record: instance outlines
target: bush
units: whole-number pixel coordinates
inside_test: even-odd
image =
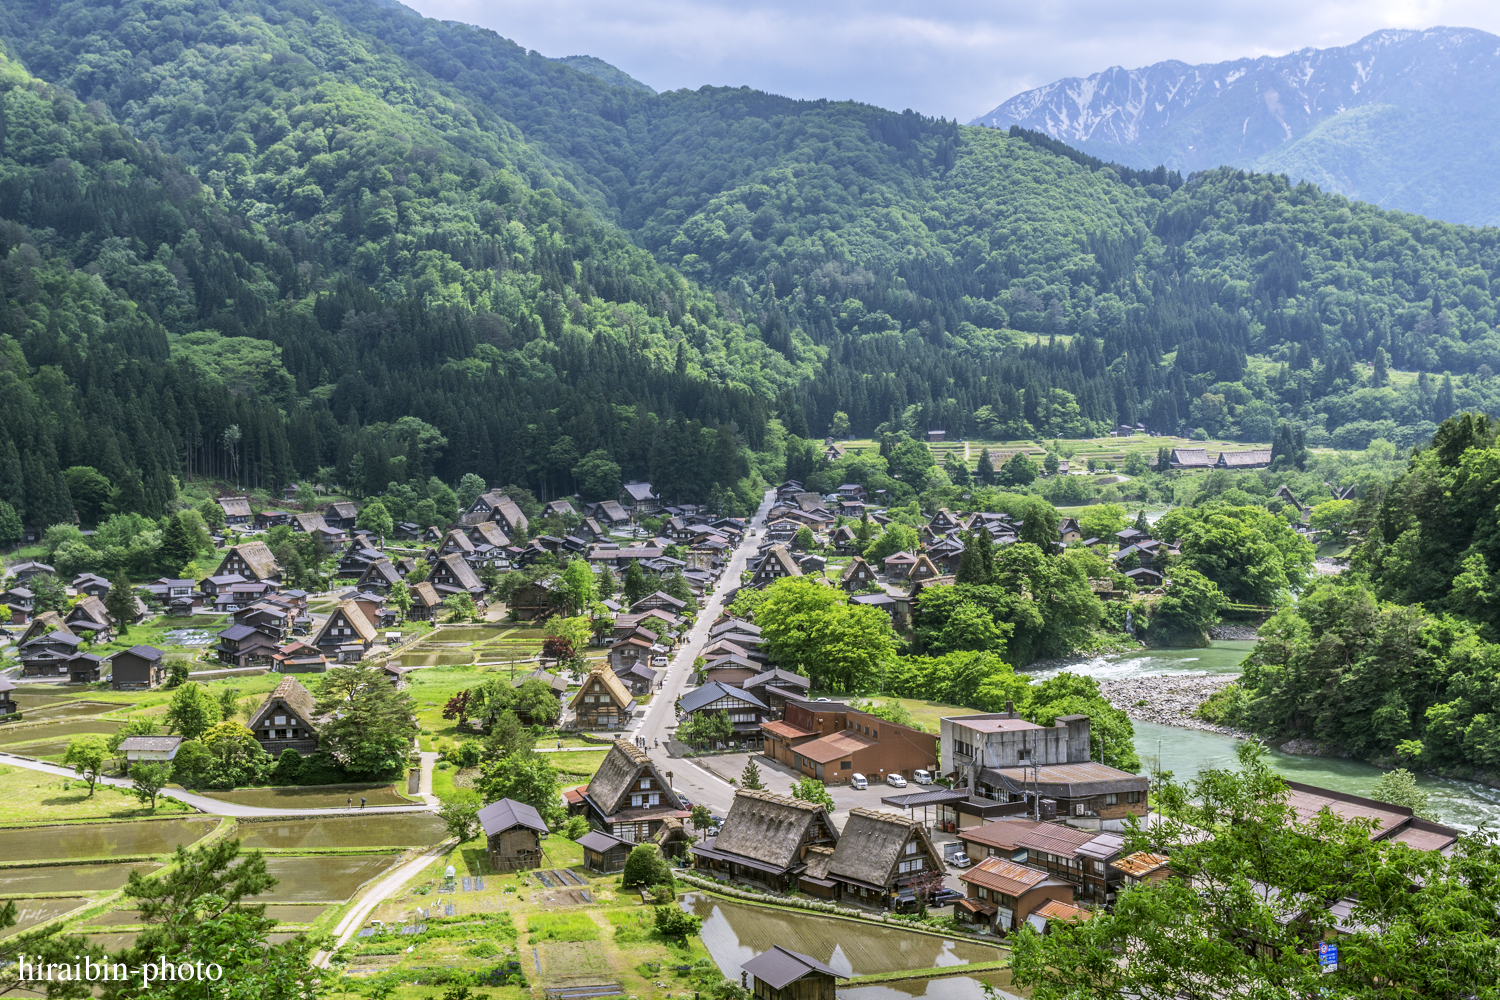
[[[655,912],[654,924],[657,930],[663,937],[681,940],[692,934],[697,934],[702,928],[702,919],[686,912],[676,906],[659,906]]]
[[[1199,718],[1217,725],[1241,728],[1248,728],[1248,713],[1250,698],[1248,692],[1237,683],[1231,683],[1213,694],[1199,707],[1195,714]]]
[[[671,885],[673,881],[671,870],[655,844],[648,843],[636,846],[629,855],[622,874],[622,884],[626,889],[640,886]]]

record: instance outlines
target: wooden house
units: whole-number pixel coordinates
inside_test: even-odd
[[[156,687],[165,681],[164,653],[161,649],[143,645],[138,645],[111,655],[111,685],[114,690],[142,690]]]
[[[239,574],[247,581],[278,581],[283,570],[275,559],[268,546],[263,542],[251,542],[235,546],[229,549],[213,575],[220,576]]]
[[[424,581],[408,588],[411,602],[407,617],[412,620],[422,621],[433,620],[441,606],[443,598],[437,591],[430,581]]]
[[[0,677],[0,721],[20,711],[12,693],[15,688],[14,682],[4,677]]]
[[[549,833],[549,828],[533,806],[506,797],[479,810],[477,817],[482,826],[486,839],[486,847],[491,867],[498,873],[540,868],[544,859],[540,839]]]
[[[442,597],[466,592],[477,601],[483,597],[485,590],[484,585],[468,562],[459,554],[450,554],[439,559],[433,567],[429,580]]]
[[[838,842],[839,834],[826,809],[821,805],[761,790],[738,789],[718,836],[706,838],[690,848],[696,869],[717,879],[728,881],[746,881],[780,892],[791,890],[806,867],[807,849],[815,845],[832,846]]]
[[[918,560],[918,556],[911,552],[898,552],[884,558],[884,567],[886,575],[892,579],[904,579],[908,577]]]
[[[743,973],[750,978],[750,992],[758,1000],[835,1000],[837,979],[846,977],[810,956],[773,944],[770,949],[756,956],[742,966]]]
[[[396,582],[400,581],[401,577],[394,564],[387,558],[383,558],[366,566],[364,571],[355,582],[360,591],[369,591],[386,594]]]
[[[215,649],[217,659],[228,667],[239,668],[270,663],[280,644],[280,636],[271,634],[252,625],[236,624],[218,633],[219,642]]]
[[[242,527],[251,523],[253,515],[248,497],[222,497],[216,501],[223,511],[226,527]]]
[[[910,817],[896,813],[856,808],[850,811],[827,867],[827,879],[835,883],[838,898],[856,905],[877,908],[889,907],[902,893],[923,895],[940,886],[945,872],[942,855],[935,847],[920,817]]]
[[[635,707],[634,698],[611,670],[597,666],[583,681],[579,690],[574,696],[570,705],[575,714],[576,724],[579,728],[613,730],[622,727],[630,717]]]
[[[855,556],[845,568],[840,578],[840,585],[846,592],[855,593],[861,592],[878,585],[875,572],[861,556]]]
[[[140,762],[168,762],[173,761],[184,739],[182,736],[133,736],[123,739],[116,752],[124,756],[128,765]]]
[[[359,509],[357,504],[352,502],[340,502],[331,504],[322,511],[325,523],[330,527],[352,532],[357,526]]]
[[[358,662],[376,641],[378,631],[356,601],[346,600],[333,610],[312,642],[320,651],[336,662]]]
[[[591,826],[630,844],[644,843],[660,834],[670,820],[682,821],[689,814],[656,765],[644,750],[625,740],[616,740],[586,788],[570,806],[571,810],[588,818]]]
[[[599,830],[592,830],[576,842],[583,848],[584,868],[602,874],[613,874],[623,871],[629,855],[635,845]]]
[[[284,677],[253,715],[249,727],[263,748],[273,757],[278,757],[285,749],[293,749],[305,756],[317,750],[317,721],[314,717],[315,700],[310,692],[294,677]]]
[[[749,586],[755,589],[763,589],[779,579],[803,576],[802,571],[793,558],[785,545],[776,544],[767,549],[754,571]]]
[[[113,638],[113,627],[111,619],[101,598],[86,595],[79,598],[63,620],[75,634],[89,637],[92,642],[106,642]]]
[[[725,712],[733,726],[732,742],[750,748],[763,747],[763,736],[759,727],[771,714],[769,707],[753,695],[740,688],[713,681],[681,695],[677,702],[684,719],[700,713]]]
[[[1005,935],[1017,930],[1032,912],[1050,901],[1072,904],[1075,889],[1071,882],[1049,876],[1047,872],[998,857],[988,857],[957,876],[967,889],[967,898],[956,902],[955,917],[961,922],[979,925]]]
[[[908,575],[908,579],[914,582],[929,581],[944,575],[943,573],[926,553],[919,554]]]
[[[480,495],[459,518],[463,525],[473,525],[489,521],[499,523],[507,535],[514,536],[525,532],[529,525],[527,517],[510,497],[500,492],[491,491]]]
[[[278,510],[264,510],[254,516],[254,525],[257,530],[264,530],[283,525],[289,525],[292,516],[287,512]]]
[[[71,585],[78,594],[91,596],[103,599],[111,587],[111,583],[107,578],[91,573],[83,573],[73,579]]]
[[[757,674],[740,683],[740,687],[767,705],[769,710],[768,717],[780,719],[788,700],[800,701],[805,700],[810,690],[811,683],[809,678],[778,668],[774,668]]]
[[[619,504],[637,514],[644,515],[654,514],[661,509],[662,503],[650,483],[632,482],[622,485],[616,499]]]
[[[561,578],[557,575],[551,575],[515,587],[508,604],[509,614],[517,621],[543,620],[561,611],[566,605],[566,598],[561,589]]]
[[[324,673],[327,668],[327,658],[318,648],[300,640],[281,646],[272,656],[272,672],[288,674],[297,673]]]

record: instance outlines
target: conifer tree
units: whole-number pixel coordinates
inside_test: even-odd
[[[105,607],[120,636],[128,635],[129,624],[136,616],[136,599],[128,579],[123,575],[116,575],[104,600]]]
[[[981,451],[975,477],[981,484],[989,485],[994,477],[994,467],[987,447]]]

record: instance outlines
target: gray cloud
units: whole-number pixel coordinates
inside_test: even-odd
[[[1074,0],[1052,3],[962,0],[916,4],[892,0],[805,2],[786,0],[644,0],[624,4],[595,0],[556,0],[542,4],[517,0],[404,0],[424,15],[482,25],[548,56],[587,54],[604,59],[658,90],[739,84],[798,98],[855,99],[898,110],[907,108],[966,121],[1019,92],[1067,76],[1084,76],[1116,64],[1132,68],[1168,59],[1197,63],[1346,44],[1386,27],[1464,26],[1500,33],[1500,6],[1489,0],[1246,0],[1167,0],[1145,5],[1109,0]]]

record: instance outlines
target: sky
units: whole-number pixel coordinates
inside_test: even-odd
[[[709,85],[746,86],[797,98],[855,99],[885,107],[968,121],[1022,91],[1068,76],[1086,76],[1115,65],[1134,68],[1169,59],[1200,63],[1344,45],[1382,28],[1472,27],[1500,34],[1500,4],[1487,0],[1163,0],[1142,4],[1111,0],[1030,1],[928,0],[924,4],[889,0],[631,0],[403,0],[424,15],[481,25],[547,56],[593,55],[660,91]]]

